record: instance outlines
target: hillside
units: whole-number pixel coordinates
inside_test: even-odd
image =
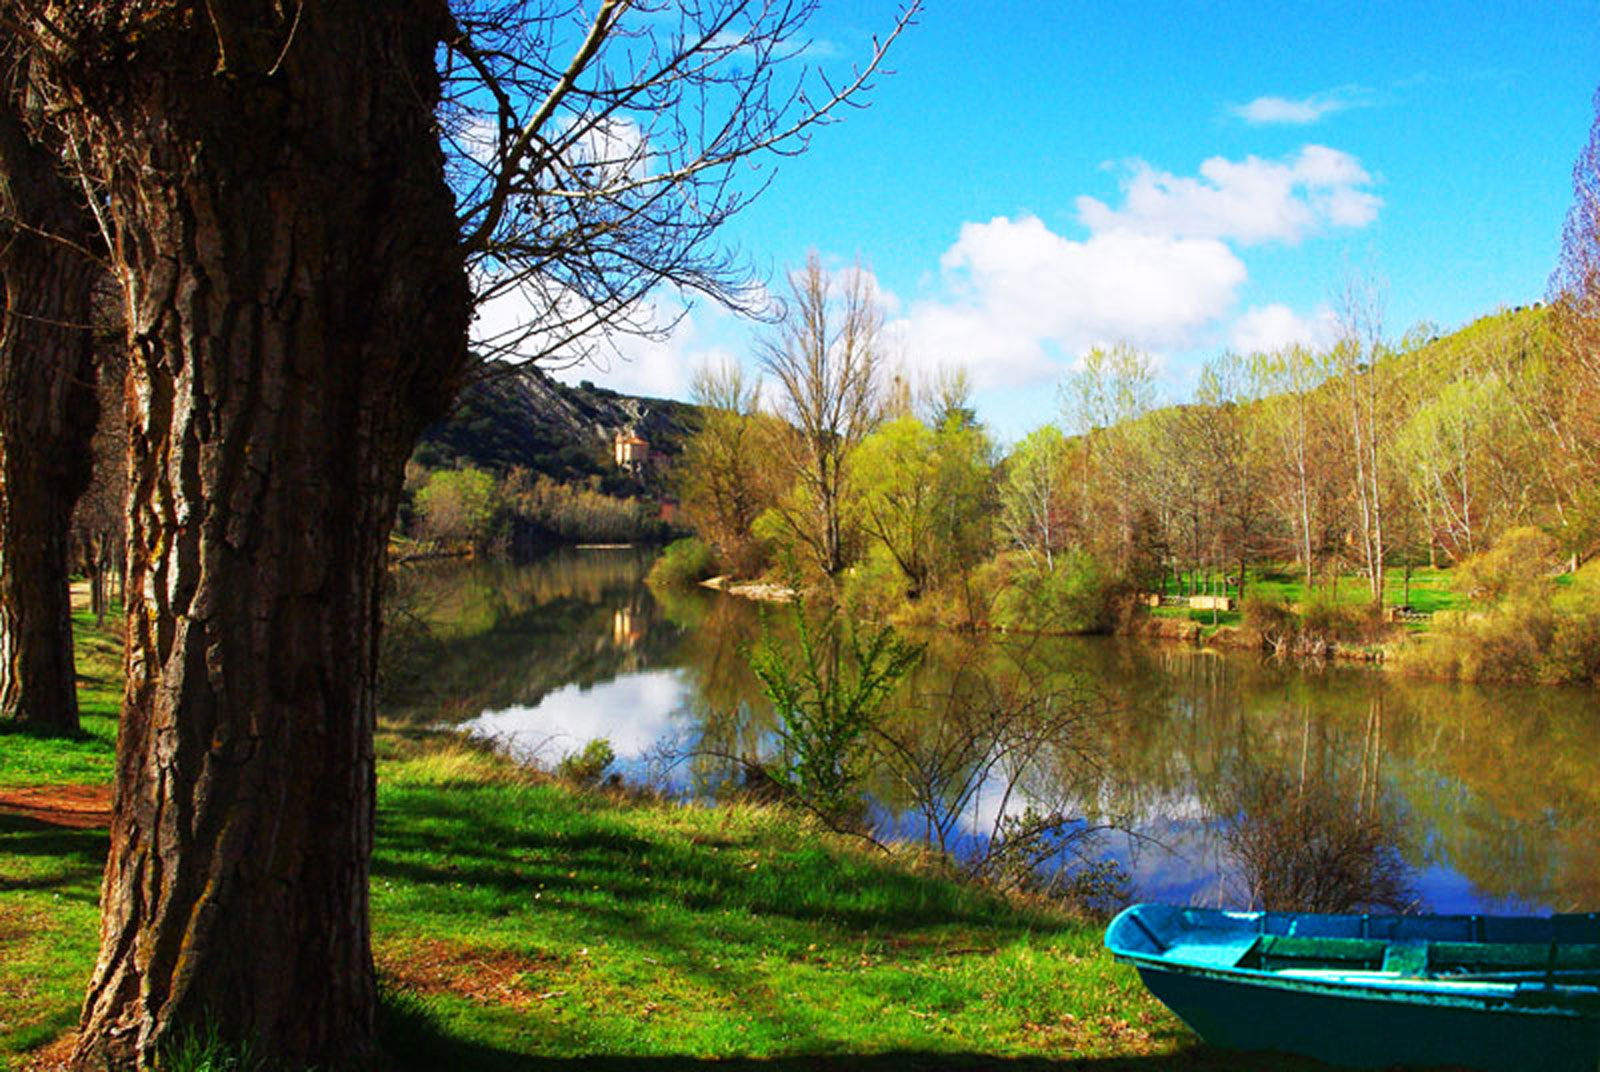
[[[499,475],[517,467],[567,483],[582,483],[595,476],[611,494],[664,493],[669,469],[698,423],[696,407],[679,401],[628,396],[586,382],[571,388],[536,368],[511,369],[497,368],[463,391],[452,414],[426,431],[412,459],[430,470],[468,464]],[[652,459],[635,477],[621,470],[614,461],[613,444],[618,433],[633,432],[647,442]]]

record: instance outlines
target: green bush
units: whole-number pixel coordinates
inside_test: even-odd
[[[1054,633],[1091,633],[1111,631],[1127,599],[1127,585],[1086,550],[1073,549],[1056,556],[1051,569],[1041,561],[1012,560],[982,575],[985,582],[995,587],[991,613],[992,623],[1002,629]]]
[[[482,547],[490,541],[501,504],[494,478],[489,473],[471,467],[440,471],[431,473],[416,494],[415,505],[423,536],[447,543],[463,542]]]
[[[799,647],[798,658],[763,627],[762,643],[748,654],[749,667],[761,682],[777,716],[782,755],[768,773],[784,792],[839,830],[859,826],[865,810],[860,788],[868,757],[867,743],[881,708],[899,682],[922,657],[923,647],[905,642],[887,625],[865,637],[858,631],[855,617],[843,622],[839,609],[830,607],[815,621],[810,620],[803,600],[792,605]]]
[[[1600,608],[1589,612],[1559,617],[1549,647],[1539,665],[1539,680],[1548,684],[1575,683],[1600,683]]]
[[[1535,595],[1512,600],[1490,610],[1435,615],[1431,637],[1402,655],[1401,668],[1411,673],[1464,681],[1542,682],[1552,684],[1600,683],[1600,610],[1565,615],[1553,607],[1548,596]]]
[[[674,541],[666,546],[650,570],[647,580],[650,584],[668,587],[684,587],[692,585],[711,576],[713,569],[713,558],[710,548],[698,538],[690,537]]]
[[[1464,562],[1456,587],[1469,591],[1482,609],[1435,614],[1429,637],[1402,655],[1400,667],[1410,673],[1455,680],[1583,684],[1600,683],[1600,566],[1580,570],[1565,587],[1557,585],[1550,572],[1558,551],[1552,538],[1533,528],[1509,531],[1491,551]]]
[[[587,742],[580,751],[568,754],[557,764],[556,775],[564,780],[580,786],[591,787],[598,785],[616,758],[613,748],[606,738],[596,738]]]
[[[848,568],[843,577],[842,594],[843,600],[850,613],[857,619],[875,621],[886,621],[905,608],[907,587],[904,575],[886,548],[875,543],[862,560]]]

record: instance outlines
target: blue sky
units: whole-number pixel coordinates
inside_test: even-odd
[[[962,363],[977,382],[980,415],[1004,441],[1057,416],[1057,385],[1088,345],[1127,340],[1160,356],[1168,398],[1186,397],[1200,361],[1223,350],[1326,337],[1335,294],[1351,271],[1379,278],[1391,337],[1424,320],[1451,328],[1497,308],[1541,299],[1571,195],[1571,166],[1588,135],[1600,70],[1600,12],[1590,3],[1355,4],[1012,2],[976,4],[933,0],[897,46],[867,108],[820,132],[804,156],[780,162],[773,186],[725,235],[777,281],[813,249],[840,268],[860,258],[876,276],[903,359],[913,372]],[[558,373],[643,393],[683,396],[696,361],[750,354],[754,327],[698,304],[667,342],[626,345],[631,360]],[[813,27],[819,55],[847,64],[895,15],[892,3],[825,3]]]

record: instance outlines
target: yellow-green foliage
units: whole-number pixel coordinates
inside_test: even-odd
[[[1073,548],[1055,556],[1052,567],[1040,559],[1018,554],[1001,555],[977,573],[973,584],[989,598],[991,624],[1002,629],[1049,633],[1096,633],[1113,629],[1126,601],[1127,585],[1088,551]]]
[[[1468,561],[1479,592],[1502,592],[1496,603],[1475,594],[1483,609],[1436,614],[1431,637],[1401,655],[1401,668],[1419,675],[1470,681],[1534,681],[1551,684],[1600,682],[1600,565],[1593,564],[1574,577],[1564,589],[1543,571],[1541,555],[1555,543],[1530,530],[1513,530],[1491,552]]]
[[[668,545],[650,569],[647,580],[652,586],[686,587],[710,576],[713,567],[711,551],[707,544],[697,538],[690,537],[677,540]]]
[[[1531,527],[1520,527],[1506,532],[1491,550],[1466,558],[1457,569],[1454,583],[1457,590],[1464,592],[1475,602],[1482,605],[1495,605],[1506,599],[1536,596],[1553,584],[1553,572],[1561,559],[1561,549],[1557,540],[1542,530]]]
[[[1366,643],[1377,639],[1382,631],[1381,617],[1376,607],[1368,603],[1352,603],[1340,601],[1336,594],[1326,589],[1314,589],[1300,605],[1301,632],[1329,641],[1347,643]]]
[[[468,468],[434,471],[416,494],[416,506],[425,533],[433,539],[481,543],[487,539],[499,506],[499,497],[493,476],[475,468]]]

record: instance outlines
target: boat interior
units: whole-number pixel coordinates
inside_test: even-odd
[[[1243,969],[1313,979],[1371,982],[1424,980],[1464,984],[1600,986],[1600,917],[1593,915],[1544,917],[1313,915],[1229,912],[1141,905],[1126,915],[1126,926],[1118,927],[1120,952],[1145,954],[1170,963],[1210,969]]]

